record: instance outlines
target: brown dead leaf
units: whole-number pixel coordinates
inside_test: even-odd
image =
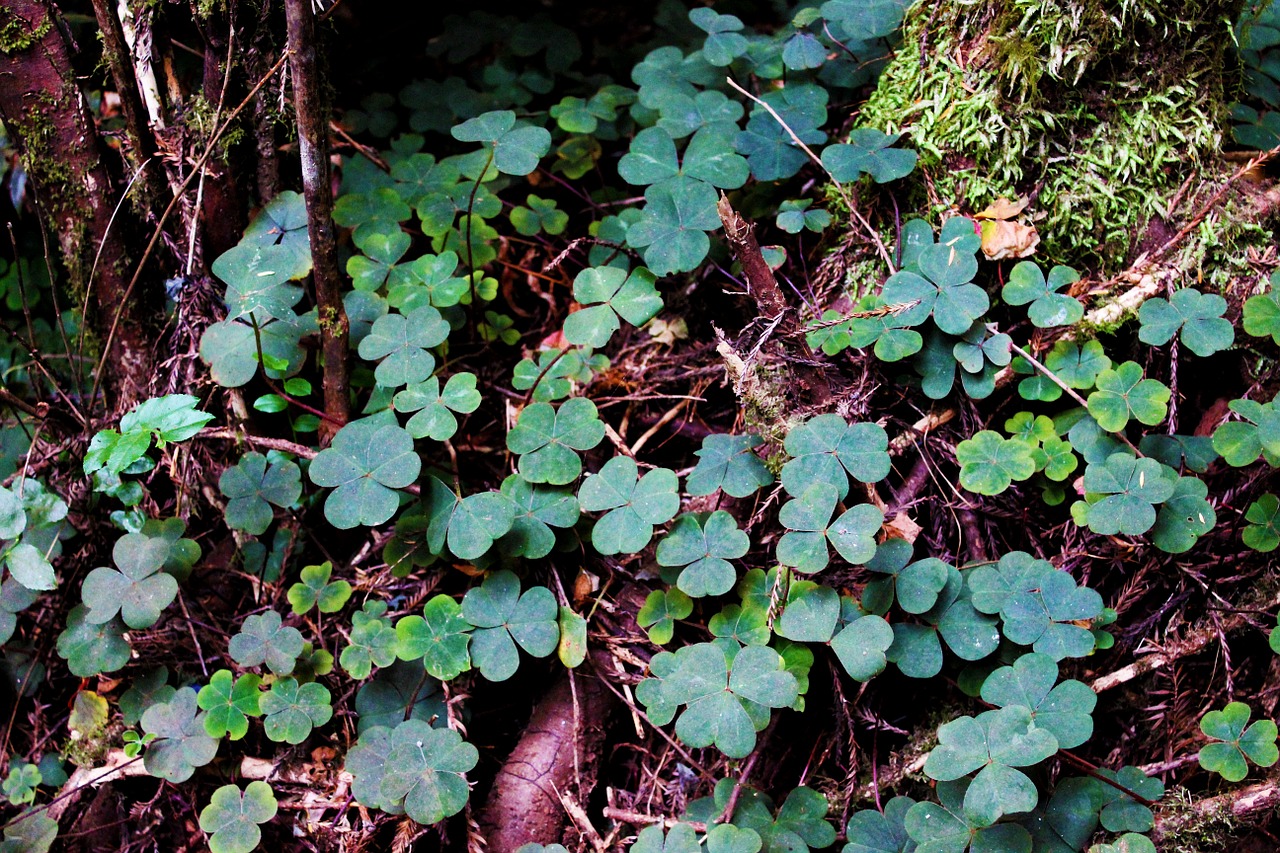
[[[984,255],[990,260],[999,260],[1009,258],[1025,258],[1033,254],[1040,241],[1035,226],[1000,220],[988,220],[981,223],[981,245]]]
[[[886,538],[899,538],[913,544],[923,528],[904,512],[899,512],[890,520],[886,522],[882,528],[886,534]]]
[[[590,599],[595,592],[599,589],[600,583],[599,577],[586,569],[580,569],[573,583],[573,600],[575,604],[580,606]]]
[[[997,199],[981,212],[974,214],[975,219],[1006,220],[1011,219],[1021,213],[1028,206],[1029,198],[1024,196],[1014,201],[1001,197]]]

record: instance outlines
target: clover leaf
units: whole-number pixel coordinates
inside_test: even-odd
[[[34,807],[28,809],[6,823],[3,833],[3,841],[0,841],[0,853],[47,853],[58,836],[58,822],[47,815],[42,807]]]
[[[1069,573],[1056,569],[1047,561],[1034,558],[1025,552],[1015,551],[1005,555],[994,565],[984,565],[971,570],[968,580],[975,608],[984,613],[999,613],[1004,621],[1004,633],[1009,640],[1024,645],[1035,645],[1035,650],[1058,660],[1068,657],[1082,657],[1093,651],[1095,641],[1091,631],[1076,622],[1089,622],[1103,614],[1103,601],[1095,591],[1086,587],[1078,587]]]
[[[1280,462],[1280,411],[1274,402],[1262,404],[1249,399],[1236,399],[1229,402],[1230,410],[1240,415],[1244,420],[1226,422],[1218,426],[1213,435],[1213,448],[1232,467],[1242,467],[1250,464],[1261,455],[1275,468]]]
[[[295,615],[302,615],[317,606],[320,613],[333,613],[341,610],[351,596],[352,588],[346,580],[330,581],[333,565],[327,561],[322,564],[304,567],[300,573],[300,581],[289,588],[287,596]]]
[[[106,622],[96,622],[89,619],[90,609],[81,603],[72,608],[67,617],[67,626],[58,637],[56,647],[59,656],[66,660],[71,674],[84,678],[118,670],[129,662],[131,651],[129,643],[124,637],[124,624],[117,619],[112,619]]]
[[[526,206],[515,206],[508,215],[518,234],[531,237],[543,232],[552,236],[561,234],[567,225],[569,218],[568,214],[558,208],[555,199],[545,199],[533,194],[526,196]]]
[[[1101,343],[1094,339],[1081,344],[1073,341],[1058,342],[1046,357],[1045,362],[1047,368],[1074,389],[1085,389],[1093,387],[1099,375],[1110,368],[1112,363],[1105,353]]]
[[[444,594],[438,594],[424,605],[422,616],[412,615],[403,617],[396,623],[395,632],[396,641],[395,652],[400,659],[407,661],[423,660],[426,672],[441,681],[449,681],[472,667],[468,648],[472,624],[463,618],[461,606],[452,598]]]
[[[981,699],[997,707],[1020,705],[1030,709],[1034,724],[1052,733],[1061,749],[1072,749],[1085,743],[1093,734],[1092,713],[1096,705],[1096,695],[1087,685],[1075,680],[1058,681],[1058,665],[1052,656],[1038,653],[1021,655],[1011,666],[1001,667],[988,676],[981,688]]]
[[[246,616],[239,632],[230,639],[228,649],[230,656],[243,667],[253,667],[265,663],[272,672],[278,675],[286,675],[292,671],[296,661],[303,651],[304,640],[300,632],[295,628],[283,626],[280,614],[272,609],[262,613]]]
[[[319,453],[309,466],[309,476],[316,485],[334,488],[325,501],[325,517],[338,529],[348,529],[361,525],[372,526],[384,523],[393,515],[400,502],[396,491],[413,483],[421,469],[421,460],[413,449],[413,440],[406,431],[397,425],[366,419],[349,423],[337,433],[329,447]]]
[[[920,614],[927,612],[934,607],[949,578],[949,566],[937,558],[926,558],[912,562],[912,545],[904,539],[890,537],[877,546],[874,556],[864,564],[868,570],[888,577],[870,581],[864,591],[863,606],[874,613],[885,614],[896,598],[899,607],[907,613]]]
[[[1200,722],[1201,731],[1213,741],[1199,751],[1199,763],[1207,770],[1218,773],[1229,782],[1240,782],[1248,773],[1249,761],[1261,767],[1272,767],[1280,758],[1280,753],[1277,749],[1277,725],[1269,719],[1262,719],[1248,725],[1252,710],[1245,702],[1231,702],[1224,709],[1207,712]]]
[[[480,142],[492,152],[492,162],[497,169],[506,174],[520,176],[527,175],[535,170],[539,161],[549,150],[551,143],[551,135],[546,129],[517,122],[515,113],[509,110],[485,112],[451,128],[451,136],[460,141]],[[420,822],[433,824],[434,820]]]
[[[784,448],[793,457],[782,469],[782,483],[789,495],[798,496],[812,484],[823,483],[836,487],[840,501],[848,494],[848,481],[844,471],[860,482],[868,483],[877,482],[888,475],[890,468],[887,433],[875,423],[847,423],[840,415],[824,414],[811,419],[791,430],[785,439]]]
[[[286,284],[290,279],[302,277],[294,274],[304,263],[303,276],[310,270],[310,254],[301,255],[292,247],[282,244],[259,244],[243,241],[214,260],[210,271],[227,284],[224,299],[227,309],[227,320],[251,316],[259,322],[288,316],[303,296],[302,288]]]
[[[716,190],[706,182],[688,179],[651,186],[645,192],[646,204],[639,219],[628,227],[626,237],[628,245],[642,250],[646,267],[655,275],[664,275],[693,270],[702,262],[711,247],[707,233],[722,226],[716,209],[717,199]]]
[[[391,276],[399,277],[406,272],[396,265],[412,245],[410,236],[398,228],[388,231],[356,230],[356,241],[364,254],[353,255],[347,262],[346,271],[352,277],[355,290],[361,292],[373,292],[381,288]]]
[[[240,387],[251,381],[257,373],[261,361],[267,376],[275,378],[291,375],[301,369],[307,355],[299,342],[303,336],[316,330],[314,315],[300,317],[291,315],[259,325],[258,329],[239,321],[224,320],[209,326],[201,338],[199,353],[202,361],[209,366],[211,378],[222,387]]]
[[[1139,309],[1139,338],[1143,343],[1159,346],[1167,343],[1176,334],[1180,334],[1180,340],[1195,354],[1204,357],[1230,347],[1234,341],[1234,330],[1230,322],[1222,316],[1228,305],[1221,295],[1202,293],[1190,288],[1183,288],[1174,292],[1169,300],[1158,297],[1147,299]]]
[[[1037,265],[1031,261],[1021,261],[1010,271],[1007,283],[1003,287],[1001,294],[1004,301],[1012,305],[1022,305],[1030,303],[1028,315],[1034,325],[1040,328],[1049,328],[1074,324],[1083,317],[1083,306],[1076,298],[1056,292],[1080,279],[1078,273],[1071,268],[1059,265],[1052,268],[1047,279]]]
[[[533,402],[551,402],[568,396],[573,392],[575,385],[589,382],[595,374],[608,368],[608,359],[602,355],[591,355],[591,348],[578,348],[562,349],[541,349],[536,360],[527,358],[518,363],[513,372],[512,386],[517,390],[530,391]]]
[[[519,456],[518,465],[520,475],[529,482],[562,485],[572,482],[581,472],[581,460],[577,452],[594,448],[605,436],[604,424],[600,421],[595,404],[588,399],[579,397],[568,400],[557,409],[548,403],[533,403],[522,411],[516,425],[507,433],[507,449]]]
[[[707,62],[714,66],[728,66],[737,58],[747,51],[748,43],[747,38],[740,33],[744,27],[743,22],[737,16],[718,13],[712,9],[699,7],[689,11],[689,20],[696,26],[707,34],[701,51]]]
[[[402,661],[397,661],[390,666],[377,672],[373,679],[360,688],[356,695],[355,706],[359,718],[357,729],[362,733],[377,727],[393,727],[408,718],[426,721],[445,719],[446,712],[439,682],[432,678],[424,678],[422,666]]]
[[[848,674],[857,681],[866,681],[883,671],[887,664],[888,652],[895,640],[895,631],[881,616],[867,615],[852,621],[839,631],[832,639],[830,645]]]
[[[985,712],[976,717],[961,717],[942,725],[938,731],[939,745],[929,755],[924,768],[926,775],[939,781],[954,781],[977,771],[964,797],[963,806],[965,816],[982,826],[990,826],[1005,814],[1027,812],[1035,808],[1038,800],[1038,790],[1030,778],[1016,768],[1034,765],[1054,755],[1060,747],[1052,733],[1035,725],[1030,709],[1021,705],[1010,705],[999,709]]]
[[[113,560],[118,568],[98,567],[89,573],[82,584],[82,597],[88,609],[87,619],[95,623],[110,622],[118,613],[129,628],[146,628],[154,625],[163,611],[178,594],[178,584],[172,575],[161,572],[170,551],[169,542],[161,538],[151,538],[141,533],[130,533],[118,539],[113,548]]]
[[[960,483],[963,488],[976,494],[993,495],[1001,493],[1016,480],[1024,480],[1032,476],[1036,470],[1034,448],[1019,439],[1006,439],[993,430],[982,430],[956,445],[956,458],[960,466]]]
[[[429,496],[432,517],[427,533],[428,542],[447,543],[450,551],[457,557],[464,560],[474,560],[483,556],[495,542],[510,530],[514,522],[516,507],[506,495],[498,491],[477,492],[460,499],[437,479],[431,477]]]
[[[1168,553],[1183,553],[1191,549],[1202,536],[1212,529],[1216,522],[1216,513],[1207,499],[1208,487],[1204,482],[1194,477],[1179,477],[1175,482],[1173,494],[1160,506],[1155,525],[1151,528],[1152,542],[1160,549]]]
[[[968,778],[956,781],[939,783],[936,789],[941,804],[918,802],[909,809],[904,820],[904,827],[912,840],[920,845],[920,849],[945,853],[962,853],[966,850],[1006,853],[1032,853],[1032,839],[1026,828],[1016,823],[989,824],[983,815],[971,814],[966,806],[973,783]]]
[[[576,524],[580,515],[579,504],[571,491],[530,483],[516,473],[503,480],[501,491],[514,505],[516,514],[510,529],[498,542],[502,553],[536,559],[544,557],[551,552],[556,540],[552,527],[568,528]]]
[[[702,448],[694,453],[700,459],[686,481],[686,491],[692,496],[710,495],[719,488],[732,497],[744,498],[754,494],[759,488],[773,483],[773,476],[763,461],[752,451],[763,442],[758,436],[713,434],[704,438]]]
[[[1145,435],[1139,443],[1139,449],[1142,454],[1152,457],[1174,469],[1184,469],[1203,474],[1218,457],[1218,453],[1214,450],[1211,436],[1164,435],[1156,433]]]
[[[36,789],[42,782],[42,776],[37,765],[14,760],[10,764],[9,773],[0,788],[4,795],[12,805],[21,805],[35,801]]]
[[[1256,551],[1265,553],[1275,550],[1280,544],[1280,498],[1268,492],[1251,503],[1245,514],[1246,525],[1241,534],[1245,545]]]
[[[402,413],[415,412],[404,428],[414,438],[429,438],[439,441],[445,441],[453,437],[459,427],[453,412],[466,414],[476,411],[481,401],[481,395],[476,389],[477,378],[473,373],[456,373],[449,378],[442,392],[438,377],[432,375],[426,381],[410,385],[394,395],[395,410]]]
[[[676,723],[676,733],[684,743],[696,747],[714,745],[730,758],[742,758],[750,754],[756,743],[756,727],[741,700],[747,700],[767,708],[789,707],[798,695],[797,683],[776,651],[766,646],[746,646],[737,651],[731,662],[724,648],[714,643],[700,643],[681,648],[675,655],[674,667],[661,681],[660,690],[663,700],[671,705],[688,705]]]
[[[566,340],[580,346],[604,347],[620,327],[619,318],[637,327],[649,321],[662,309],[663,302],[655,286],[656,276],[642,266],[629,272],[612,266],[587,267],[575,276],[573,291],[575,300],[585,306],[569,315],[564,322],[563,332]]]
[[[265,715],[264,724],[265,734],[273,741],[298,745],[308,737],[312,729],[328,722],[332,716],[331,695],[327,688],[315,682],[299,685],[295,678],[284,678],[273,683],[269,691],[261,696],[260,703],[261,712]]]
[[[822,849],[832,846],[836,837],[835,828],[825,819],[831,806],[826,796],[804,785],[791,789],[781,806],[776,808],[771,798],[748,785],[736,785],[734,779],[728,778],[717,783],[712,796],[691,802],[685,816],[690,819],[701,820],[710,825],[729,808],[734,791],[738,791],[728,826],[752,833],[761,841],[764,853],[809,853],[809,849]],[[751,842],[748,834],[740,843]]]
[[[1088,505],[1084,515],[1085,522],[1093,532],[1108,535],[1119,533],[1126,535],[1137,535],[1146,532],[1155,524],[1157,516],[1154,506],[1167,500],[1174,495],[1178,479],[1173,470],[1150,458],[1134,458],[1122,452],[1110,455],[1104,463],[1087,465],[1084,477],[1084,488],[1087,495],[1103,496],[1099,500]]]
[[[905,796],[895,796],[885,804],[883,812],[872,809],[859,810],[850,817],[845,830],[847,842],[840,853],[908,853],[913,843],[905,827],[906,814],[917,801]]]
[[[720,638],[733,639],[745,645],[763,645],[768,643],[772,635],[768,622],[768,606],[760,607],[745,604],[741,606],[733,604],[725,607],[708,621],[708,628],[713,636]],[[683,596],[678,590],[668,590],[668,596],[673,592]]]
[[[343,650],[339,659],[342,666],[353,679],[362,680],[369,676],[373,666],[384,667],[390,666],[396,659],[398,644],[397,632],[384,617],[387,607],[385,602],[374,600],[365,601],[363,609],[352,614],[352,626],[349,637],[349,644]]]
[[[752,175],[759,181],[770,181],[793,177],[808,160],[807,156],[795,143],[791,135],[763,106],[755,105],[745,128],[735,139],[735,148],[748,158]],[[787,128],[806,144],[811,146],[823,143],[828,135],[820,129],[827,121],[827,105],[829,94],[826,87],[810,83],[792,83],[782,88],[768,91],[760,98],[780,115]]]
[[[831,640],[839,622],[841,605],[840,596],[834,589],[811,581],[797,580],[790,583],[786,604],[781,615],[775,622],[775,629],[779,636],[798,642],[816,642],[825,643]]]
[[[386,231],[397,226],[412,216],[412,209],[395,190],[387,187],[380,187],[361,193],[346,193],[336,200],[333,211],[333,219],[339,226],[367,230]]]
[[[630,848],[631,853],[699,853],[700,849],[694,829],[688,823],[677,823],[667,830],[664,837],[664,830],[662,824],[646,827],[639,832],[634,843]]]
[[[828,211],[821,209],[809,209],[813,199],[786,200],[779,205],[775,223],[779,229],[791,234],[797,234],[804,230],[820,233],[832,223],[832,216]]]
[[[277,460],[268,465],[268,458],[256,452],[248,452],[234,465],[224,470],[219,480],[219,490],[227,498],[226,519],[229,526],[255,536],[265,532],[274,516],[272,505],[287,509],[299,500],[302,490],[300,469],[293,461]]]
[[[401,803],[407,815],[420,824],[430,825],[459,812],[467,802],[469,790],[464,774],[474,768],[478,760],[478,751],[455,731],[447,728],[434,728],[420,720],[408,720],[397,726],[390,734],[386,770],[380,786],[380,796],[385,801]]]
[[[652,185],[674,190],[682,183],[690,181],[704,182],[718,188],[735,189],[742,186],[750,175],[747,161],[732,150],[732,134],[737,131],[713,124],[697,129],[686,148],[683,156],[678,162],[675,143],[670,133],[661,125],[641,130],[631,142],[628,153],[618,163],[618,174],[631,185]]]
[[[270,821],[277,814],[277,801],[269,784],[262,781],[251,781],[242,793],[238,786],[231,784],[220,787],[213,793],[208,806],[201,810],[199,817],[200,828],[210,834],[209,847],[211,853],[249,853],[257,847],[261,839],[261,832],[258,825]]]
[[[404,314],[388,313],[375,320],[369,333],[360,342],[358,350],[361,357],[368,360],[380,360],[375,372],[375,378],[379,385],[391,388],[422,382],[430,376],[435,368],[435,357],[427,350],[444,342],[450,333],[449,325],[436,308],[424,304]]]
[[[943,666],[942,641],[960,659],[968,661],[980,660],[995,651],[1000,643],[1000,633],[996,628],[997,619],[975,607],[975,601],[964,577],[955,567],[945,564],[948,579],[933,607],[921,615],[919,622],[895,621],[893,625],[893,643],[886,652],[887,659],[895,663],[903,674],[913,678],[928,678],[937,674]]]
[[[1253,296],[1246,300],[1243,306],[1242,320],[1244,331],[1254,337],[1265,337],[1270,335],[1276,343],[1280,343],[1280,276],[1273,272],[1271,279],[1271,288],[1265,293]]]
[[[844,32],[860,39],[873,39],[891,35],[901,24],[904,10],[910,4],[904,0],[828,0],[821,5],[821,14],[832,22],[838,24]]]
[[[665,468],[655,468],[640,478],[637,463],[628,456],[614,456],[598,472],[585,478],[578,492],[579,502],[583,510],[591,512],[609,511],[596,522],[592,532],[592,542],[597,551],[604,555],[639,552],[649,543],[655,526],[671,519],[679,509],[678,481],[674,472]]]
[[[469,296],[471,284],[468,279],[455,275],[459,262],[458,254],[447,249],[438,255],[426,254],[405,265],[396,268],[397,275],[390,278],[387,301],[391,306],[411,313],[421,307],[428,305],[441,309],[456,306]]]
[[[1088,396],[1088,410],[1102,428],[1110,432],[1117,432],[1123,429],[1131,417],[1146,425],[1158,425],[1165,417],[1171,394],[1170,390],[1156,379],[1142,379],[1142,367],[1135,362],[1126,362],[1113,369],[1107,369],[1098,374],[1096,381],[1097,390]]]
[[[687,618],[693,611],[693,603],[689,595],[678,589],[655,590],[649,594],[636,616],[637,625],[646,629],[650,641],[657,645],[664,645],[672,639],[675,622]]]
[[[872,128],[857,128],[850,133],[847,144],[830,144],[822,151],[821,158],[823,164],[834,179],[841,182],[855,181],[863,174],[869,174],[876,183],[884,183],[904,177],[914,171],[918,155],[913,151],[891,148],[900,135],[889,135]]]
[[[660,566],[682,567],[677,583],[680,590],[692,597],[700,597],[723,594],[732,589],[737,579],[737,574],[729,560],[743,558],[750,546],[749,536],[739,529],[736,520],[728,512],[721,510],[713,513],[702,521],[690,514],[680,516],[665,537],[659,542],[655,556]]]
[[[207,733],[205,722],[206,714],[197,712],[197,695],[195,690],[184,689],[178,691],[169,702],[155,703],[143,713],[141,720],[142,729],[156,738],[144,754],[143,763],[148,773],[176,784],[186,781],[193,775],[196,768],[210,763],[216,754],[220,741]]]
[[[918,325],[931,316],[939,329],[949,334],[963,335],[989,307],[989,300],[984,290],[971,282],[977,271],[977,260],[971,252],[958,250],[954,245],[941,244],[922,248],[916,262],[920,272],[900,271],[889,278],[882,288],[881,296],[887,304],[917,303],[899,314],[896,321],[909,326]]]
[[[258,717],[261,713],[259,702],[261,678],[255,674],[245,674],[236,679],[229,670],[224,669],[214,672],[207,685],[201,687],[197,695],[197,704],[199,708],[208,712],[204,717],[204,728],[209,737],[218,738],[228,734],[232,741],[242,738],[248,731],[248,717]]]
[[[1069,573],[1044,567],[1043,561],[1038,561],[1039,571],[1023,576],[1023,580],[1004,603],[1000,611],[1004,623],[1003,632],[1010,641],[1023,645],[1033,646],[1035,650],[1058,660],[1068,657],[1083,657],[1092,652],[1095,644],[1092,632],[1077,623],[1088,622],[1102,614],[1103,604],[1100,594],[1086,587],[1078,587]]]
[[[49,590],[56,588],[57,581],[53,566],[41,550],[30,544],[23,542],[15,542],[3,553],[4,563],[15,582],[30,591]]]
[[[491,681],[504,681],[516,672],[519,662],[516,645],[535,657],[545,657],[555,652],[559,641],[558,607],[550,590],[538,585],[521,593],[519,579],[509,571],[503,570],[492,574],[479,586],[468,591],[462,602],[462,618],[475,627],[471,640],[470,653],[476,667],[485,678]]]
[[[825,568],[829,560],[828,541],[846,561],[856,564],[867,562],[875,553],[875,536],[884,521],[882,511],[869,504],[856,504],[832,521],[839,494],[837,487],[818,480],[800,495],[783,506],[779,514],[779,522],[790,531],[778,541],[777,554],[779,562],[805,573],[812,573]]]

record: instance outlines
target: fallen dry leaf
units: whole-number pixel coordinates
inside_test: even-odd
[[[981,212],[974,214],[974,219],[981,219],[1004,220],[1011,219],[1021,213],[1028,206],[1029,198],[1024,196],[1014,201],[1009,200],[1003,197],[999,198]]]
[[[885,523],[883,527],[887,538],[900,538],[910,543],[914,543],[923,528],[904,512],[899,512],[890,520]]]
[[[986,220],[981,223],[981,245],[984,255],[991,260],[999,260],[1009,258],[1025,258],[1033,254],[1040,241],[1038,233],[1033,225],[1023,225],[1018,223],[1000,220]]]

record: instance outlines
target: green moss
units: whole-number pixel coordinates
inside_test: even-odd
[[[51,30],[52,22],[47,15],[33,28],[30,23],[6,9],[0,6],[0,51],[9,54],[25,51],[40,41]]]
[[[999,196],[1035,195],[1044,257],[1079,266],[1117,266],[1133,249],[1144,228],[1190,174],[1208,175],[1219,169],[1218,154],[1226,109],[1225,55],[1231,44],[1225,25],[1237,3],[1076,0],[985,0],[967,5],[953,1],[940,4],[920,2],[907,13],[903,42],[862,112],[862,124],[892,132],[905,132],[920,155],[916,192],[932,201],[936,212],[953,205],[967,211],[979,210]]]
[[[1234,849],[1239,828],[1238,823],[1227,808],[1203,812],[1195,810],[1195,801],[1185,788],[1177,787],[1168,792],[1161,802],[1162,826],[1177,826],[1175,830],[1165,832],[1160,839],[1160,849],[1169,853],[1204,853]]]

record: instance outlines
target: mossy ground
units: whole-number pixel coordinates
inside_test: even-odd
[[[1236,87],[1229,22],[1238,11],[1239,2],[1105,2],[1101,0],[984,0],[952,3],[919,2],[908,12],[901,44],[860,116],[861,125],[907,134],[910,146],[919,152],[921,167],[911,179],[918,207],[936,214],[948,208],[973,213],[1000,196],[1032,195],[1044,260],[1113,272],[1139,252],[1150,222],[1168,217],[1167,205],[1185,181],[1209,183],[1227,171],[1220,159],[1228,104]],[[1257,235],[1231,229],[1208,235],[1209,243],[1238,249],[1240,240],[1253,245]]]

